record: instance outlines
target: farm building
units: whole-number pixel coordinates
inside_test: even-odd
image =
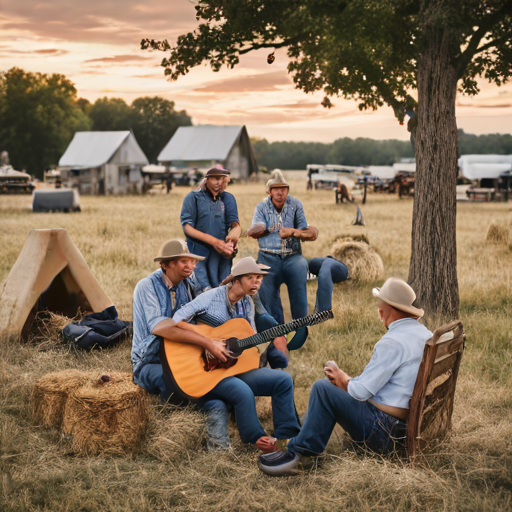
[[[458,162],[462,176],[470,181],[486,179],[487,180],[498,180],[499,176],[507,171],[512,170],[512,155],[463,155],[459,158]]]
[[[203,125],[197,126],[179,127],[174,135],[158,156],[158,161],[165,166],[179,169],[196,168],[205,170],[219,163],[231,171],[233,179],[247,180],[251,174],[258,171],[257,164],[247,131],[245,126],[225,126]]]
[[[59,167],[62,183],[69,187],[78,188],[81,194],[113,194],[136,193],[142,192],[143,182],[141,168],[149,163],[144,153],[137,142],[132,132],[128,131],[116,131],[94,132],[77,132],[59,162]]]

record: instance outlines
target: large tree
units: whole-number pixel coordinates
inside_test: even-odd
[[[9,71],[0,73],[0,151],[8,150],[12,167],[23,170],[42,178],[44,170],[57,165],[59,160],[76,131],[89,129],[90,121],[76,103],[76,88],[64,75],[54,74],[30,73],[18,68],[13,68]]]
[[[278,49],[286,46],[289,60],[288,68],[297,87],[307,92],[323,90],[326,95],[323,105],[331,106],[329,97],[338,96],[357,99],[360,109],[375,109],[386,104],[392,107],[399,122],[403,123],[406,110],[414,113],[410,125],[416,156],[417,167],[412,232],[412,254],[408,280],[417,292],[419,304],[423,305],[429,314],[453,319],[459,315],[459,300],[456,253],[456,212],[457,130],[455,112],[457,88],[467,94],[478,93],[476,77],[481,76],[498,85],[510,78],[512,57],[512,0],[340,0],[202,0],[196,4],[197,19],[202,21],[194,32],[180,36],[172,47],[167,41],[142,40],[142,49],[150,47],[171,52],[162,62],[167,76],[175,80],[206,60],[215,72],[225,65],[233,68],[244,54],[261,48]],[[412,92],[417,88],[417,101]]]

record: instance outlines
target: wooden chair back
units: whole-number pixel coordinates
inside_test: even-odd
[[[443,438],[451,428],[451,421],[456,383],[460,364],[465,343],[465,333],[461,321],[456,321],[436,329],[433,336],[426,344],[410,404],[409,415],[407,423],[406,445],[408,456],[412,459],[420,451],[426,448],[435,441]]]

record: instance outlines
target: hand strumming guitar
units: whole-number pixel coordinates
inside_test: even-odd
[[[208,352],[221,361],[226,362],[228,358],[233,359],[233,357],[229,350],[225,347],[225,342],[218,340],[210,340],[210,344],[207,348]]]

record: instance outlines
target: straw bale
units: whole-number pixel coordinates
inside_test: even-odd
[[[141,448],[149,418],[149,413],[147,393],[141,388],[133,383],[131,373],[110,373],[89,381],[82,387],[74,390],[69,396],[65,406],[62,430],[71,436],[72,449],[75,453],[83,455],[137,453]]]
[[[363,242],[347,241],[336,241],[332,247],[332,253],[335,258],[341,261],[348,267],[350,280],[360,282],[372,282],[382,278],[384,272],[384,268],[382,260],[378,253],[369,245]]]
[[[342,242],[351,241],[358,242],[362,242],[367,244],[370,245],[370,242],[368,237],[366,233],[345,233],[347,234],[342,234],[337,236],[333,241],[333,243],[338,241]]]
[[[509,236],[510,228],[507,224],[503,224],[494,221],[489,224],[486,235],[486,242],[493,244],[508,245],[509,241]]]
[[[36,382],[33,388],[30,400],[33,420],[37,424],[44,426],[56,428],[60,428],[62,423],[65,404],[67,400],[69,393],[75,389],[80,387],[91,378],[88,374],[77,370],[66,370],[45,375]]]

